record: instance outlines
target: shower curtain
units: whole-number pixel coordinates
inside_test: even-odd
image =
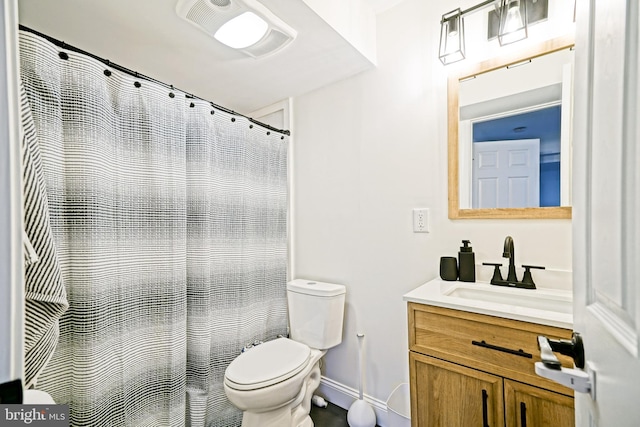
[[[248,123],[237,126],[221,113],[210,114],[211,107],[200,104],[188,109],[187,116],[187,193],[189,201],[187,216],[188,245],[187,249],[188,295],[187,337],[188,341],[187,370],[187,425],[227,426],[210,415],[220,410],[223,420],[235,414],[236,426],[241,422],[236,409],[227,401],[223,386],[224,371],[243,346],[256,340],[266,340],[286,333],[287,317],[286,306],[287,218],[286,145],[280,135],[269,137],[264,129],[257,131]],[[206,423],[201,423],[207,412],[209,416]]]
[[[239,426],[242,414],[227,401],[223,387],[224,370],[246,344],[286,333],[286,300],[287,138],[240,117],[212,108],[210,104],[155,83],[113,70],[89,56],[61,49],[38,35],[22,31],[20,37],[21,73],[29,101],[41,153],[52,231],[70,309],[60,318],[60,338],[54,354],[37,381],[37,387],[50,393],[58,403],[69,403],[72,426]]]

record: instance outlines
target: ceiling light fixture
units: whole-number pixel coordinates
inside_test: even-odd
[[[245,12],[223,24],[214,34],[214,38],[226,45],[235,49],[243,49],[256,43],[264,37],[268,29],[268,23],[263,19],[252,12]]]
[[[231,49],[226,50],[233,53],[233,49],[254,58],[261,58],[279,51],[292,42],[298,36],[296,31],[257,0],[178,0],[176,6],[176,13],[188,22]]]

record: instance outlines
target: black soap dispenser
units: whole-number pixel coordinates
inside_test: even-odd
[[[472,249],[469,245],[471,242],[468,240],[462,240],[463,245],[460,249],[458,256],[459,280],[465,282],[475,282],[475,255]]]

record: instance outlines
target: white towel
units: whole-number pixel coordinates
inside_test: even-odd
[[[26,232],[23,229],[23,240],[24,250],[25,262],[25,266],[28,266],[39,261],[39,258]]]
[[[23,199],[24,209],[25,293],[25,387],[29,388],[35,384],[38,376],[52,356],[57,344],[59,335],[59,319],[68,308],[68,302],[49,222],[48,198],[46,194],[37,137],[26,93],[21,85],[21,121],[23,133],[22,142]]]

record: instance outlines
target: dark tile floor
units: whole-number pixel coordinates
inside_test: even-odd
[[[310,413],[310,417],[312,418],[315,427],[348,427],[347,418],[347,410],[339,407],[329,402],[327,408],[319,408],[312,404]]]
[[[311,406],[310,417],[312,418],[315,427],[348,427],[347,418],[347,411],[331,403],[329,403],[327,408],[321,408],[312,404]]]

